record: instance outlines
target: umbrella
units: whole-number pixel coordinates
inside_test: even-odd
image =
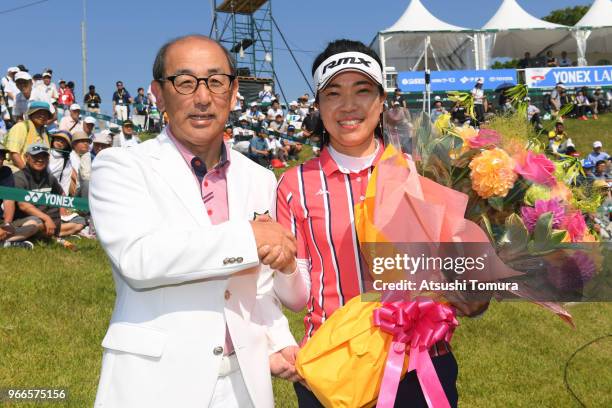
[[[500,92],[502,91],[513,87],[517,85],[514,83],[509,82],[505,82],[499,85],[495,88],[495,92]]]

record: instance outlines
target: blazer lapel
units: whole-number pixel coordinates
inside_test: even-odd
[[[153,159],[153,169],[166,183],[173,191],[177,195],[178,200],[201,226],[207,225],[210,223],[204,207],[199,189],[192,173],[177,149],[164,131],[157,138],[160,145],[159,151],[152,155]]]

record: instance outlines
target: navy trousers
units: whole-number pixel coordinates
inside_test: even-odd
[[[456,408],[458,401],[458,395],[456,387],[456,383],[458,372],[457,362],[452,353],[448,353],[442,356],[433,357],[432,361],[451,407]],[[403,380],[399,383],[396,401],[394,405],[395,408],[427,408],[427,404],[416,375],[415,370],[407,374]],[[317,399],[315,395],[300,383],[294,383],[294,387],[298,401],[299,408],[323,408],[323,406]]]

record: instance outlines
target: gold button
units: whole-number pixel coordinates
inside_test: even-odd
[[[241,257],[237,257],[236,260],[237,263],[241,263],[243,262],[243,258]]]
[[[229,263],[229,258],[225,258],[223,261],[224,266],[225,265]]]
[[[213,349],[213,354],[215,355],[219,355],[223,353],[223,347],[219,346],[218,346]]]
[[[236,258],[232,257],[228,259],[229,264],[230,263],[234,263],[236,262]]]
[[[226,290],[224,294],[225,301],[226,300],[228,300],[230,298],[231,294],[229,290]]]

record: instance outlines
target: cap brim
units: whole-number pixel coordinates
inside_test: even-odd
[[[329,85],[332,80],[340,74],[348,72],[355,72],[360,73],[368,77],[375,85],[380,85],[376,79],[366,71],[359,68],[353,67],[348,67],[338,71],[331,76],[324,82],[318,87],[317,93],[325,89]]]

